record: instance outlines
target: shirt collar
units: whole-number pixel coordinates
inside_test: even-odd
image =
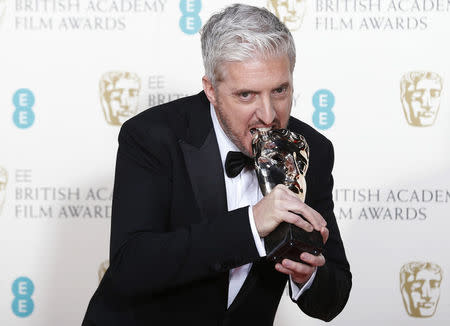
[[[238,148],[225,133],[220,124],[213,105],[210,103],[210,112],[213,124],[213,126],[216,136],[221,157],[223,168],[225,165],[226,157],[229,151],[240,151]]]

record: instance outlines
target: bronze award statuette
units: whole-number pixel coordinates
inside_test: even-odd
[[[284,129],[277,129],[271,130],[267,128],[253,129],[252,147],[255,163],[255,167],[259,185],[264,196],[270,193],[273,188],[279,184],[283,184],[299,196],[300,199],[304,202],[306,195],[306,183],[305,176],[308,168],[309,152],[309,147],[304,137],[291,131]],[[282,222],[277,228],[264,238],[264,243],[268,259],[274,262],[280,262],[285,258],[295,261],[301,262],[300,255],[304,251],[318,256],[322,252],[323,246],[323,240],[320,232],[316,231],[308,232],[290,223]]]

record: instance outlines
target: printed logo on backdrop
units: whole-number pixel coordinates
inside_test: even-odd
[[[100,98],[101,104],[106,121],[108,124],[120,126],[128,119],[136,114],[138,110],[139,95],[141,87],[141,78],[136,74],[131,72],[115,71],[111,71],[102,75],[99,84]]]
[[[417,189],[413,188],[395,189],[359,188],[353,188],[335,187],[333,197],[335,204],[335,210],[336,216],[340,221],[381,222],[420,222],[425,221],[433,216],[433,209],[439,209],[439,206],[443,206],[448,207],[450,200],[450,190],[446,189]]]
[[[8,182],[8,174],[6,169],[0,166],[0,216],[2,212],[2,211],[6,198],[6,189]]]
[[[440,288],[443,275],[441,267],[436,264],[429,262],[419,262],[416,261],[407,263],[401,267],[400,274],[400,290],[406,312],[412,317],[417,317],[421,318],[434,316],[440,299]]]
[[[14,211],[13,216],[18,219],[38,220],[53,219],[65,220],[74,219],[82,220],[93,219],[109,219],[111,215],[112,187],[96,185],[88,186],[68,186],[62,185],[56,186],[34,181],[34,179],[39,179],[39,175],[31,169],[16,169],[14,172],[14,185],[13,189],[14,195],[13,209]]]
[[[421,127],[431,126],[434,124],[437,117],[440,105],[441,95],[443,84],[443,80],[437,73],[421,71],[411,71],[403,75],[400,82],[400,94],[403,110],[407,123],[412,126]]]
[[[16,126],[21,129],[25,129],[31,127],[33,124],[35,119],[35,115],[32,109],[35,103],[35,98],[33,93],[30,89],[23,88],[16,91],[13,96],[13,103],[15,108],[13,114],[13,121]]]
[[[307,0],[267,0],[267,8],[281,20],[286,26],[290,31],[296,31],[300,29],[302,25],[307,9]]]
[[[14,12],[12,20],[16,31],[79,31],[87,32],[92,31],[122,31],[129,30],[130,23],[138,17],[145,15],[150,18],[154,15],[159,14],[165,11],[167,0],[75,0],[45,1],[15,0]]]
[[[312,100],[313,105],[315,109],[313,113],[312,119],[314,124],[316,128],[323,130],[329,129],[333,125],[335,120],[335,116],[332,110],[334,106],[335,102],[335,98],[332,92],[326,89],[320,89],[314,93]]]
[[[98,282],[100,283],[106,272],[109,266],[109,260],[104,260],[100,265],[98,271]]]
[[[197,33],[200,29],[202,25],[201,19],[199,15],[202,5],[201,0],[181,0],[179,5],[182,15],[180,18],[179,23],[180,28],[185,34],[192,35]]]
[[[314,29],[318,31],[325,31],[329,32],[342,31],[374,31],[383,32],[420,31],[427,30],[433,27],[434,20],[445,19],[450,18],[450,1],[446,0],[372,0],[368,1],[354,0],[313,0]]]
[[[32,281],[27,277],[19,277],[13,282],[12,287],[12,291],[14,298],[12,304],[12,310],[15,315],[19,317],[28,317],[33,312],[34,308],[34,302],[32,297],[34,290],[34,285]]]
[[[147,100],[144,105],[144,109],[162,104],[184,97],[194,95],[190,93],[177,91],[170,91],[169,84],[164,75],[150,75],[140,78],[136,73],[121,71],[111,71],[103,74],[99,83],[99,95],[102,108],[107,124],[119,126],[131,117],[138,113],[140,107],[139,103],[139,99],[142,93]]]

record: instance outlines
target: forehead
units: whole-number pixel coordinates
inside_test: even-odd
[[[438,273],[437,272],[426,269],[422,270],[420,270],[416,275],[416,280],[439,280],[441,279],[441,275]]]
[[[440,281],[441,277],[440,273],[427,269],[423,269],[418,271],[414,276],[414,274],[410,274],[407,280],[409,282],[419,281],[420,280],[425,281],[436,280]]]
[[[282,55],[268,58],[254,58],[240,62],[226,62],[223,66],[223,82],[227,83],[233,88],[239,89],[244,88],[256,91],[263,90],[266,88],[273,88],[287,82],[291,82],[292,76],[289,61],[287,55]]]
[[[128,78],[121,78],[117,80],[114,86],[114,88],[124,89],[133,88],[139,88],[139,84],[137,80]]]
[[[415,86],[415,89],[441,89],[441,85],[439,81],[436,79],[425,79],[425,78],[418,81]]]

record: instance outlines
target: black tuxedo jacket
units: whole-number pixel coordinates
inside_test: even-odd
[[[240,325],[247,321],[252,325],[271,325],[288,278],[275,270],[273,264],[258,256],[248,218],[248,207],[227,211],[224,175],[217,142],[210,115],[210,104],[202,91],[197,95],[177,100],[145,111],[126,122],[120,132],[116,168],[111,225],[110,266],[89,304],[83,325]],[[351,274],[333,211],[332,191],[333,183],[331,172],[334,160],[331,142],[307,125],[291,117],[288,128],[305,136],[310,148],[310,163],[306,178],[308,186],[306,203],[321,213],[327,222],[330,234],[324,253],[326,264],[319,268],[311,288],[304,293],[296,303],[307,315],[329,321],[345,307],[351,287]],[[250,262],[254,263],[243,286],[231,306],[227,309],[229,270]]]

